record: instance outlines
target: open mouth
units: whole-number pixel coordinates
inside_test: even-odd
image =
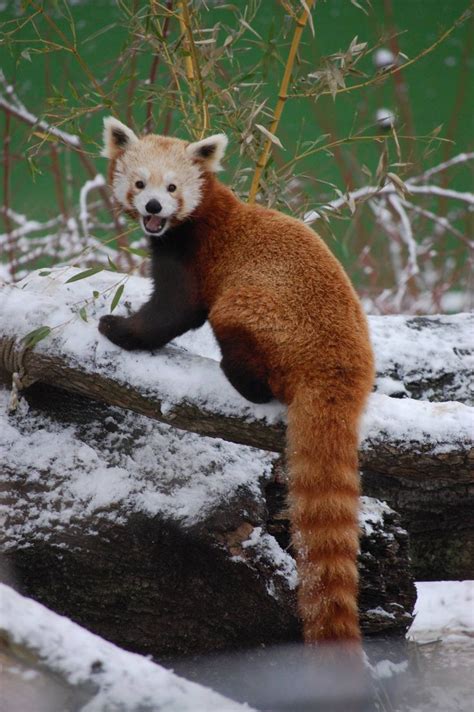
[[[151,235],[159,235],[163,233],[166,228],[167,224],[167,218],[160,217],[156,215],[146,215],[141,217],[143,227],[146,232]]]

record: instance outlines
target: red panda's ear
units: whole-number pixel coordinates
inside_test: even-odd
[[[138,138],[133,131],[121,122],[110,115],[104,119],[104,135],[103,133],[104,145],[101,154],[105,158],[113,159],[117,157],[118,153],[122,152],[128,148],[134,143],[138,141]]]
[[[186,148],[186,152],[192,159],[201,164],[207,171],[215,172],[222,169],[220,162],[224,155],[227,146],[228,140],[225,134],[216,134],[200,141],[189,144]]]

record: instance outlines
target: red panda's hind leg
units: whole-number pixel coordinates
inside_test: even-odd
[[[259,289],[248,286],[227,291],[217,300],[209,314],[209,319],[222,353],[221,368],[232,386],[247,400],[257,403],[265,403],[273,400],[275,396],[270,388],[268,367],[259,340],[256,336],[261,330],[269,310],[265,307],[266,295]]]
[[[232,386],[246,399],[255,403],[267,403],[275,398],[269,386],[265,368],[252,337],[244,329],[236,327],[222,327],[214,330],[214,331],[222,352],[221,368]]]

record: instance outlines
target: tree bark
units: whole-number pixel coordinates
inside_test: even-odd
[[[29,414],[17,414],[8,420],[12,447],[3,462],[3,500],[7,514],[2,545],[3,557],[21,591],[123,647],[164,660],[197,653],[297,640],[302,636],[295,606],[295,567],[287,549],[290,540],[285,507],[285,485],[281,468],[275,455],[174,430],[143,417],[39,384],[28,390]],[[367,498],[362,500],[360,573],[361,579],[360,608],[361,624],[365,634],[402,634],[410,624],[416,594],[410,570],[407,533],[400,527],[399,516],[383,504]],[[191,497],[200,496],[207,485],[207,494],[192,518],[185,514]],[[246,478],[241,469],[256,461],[264,474]],[[119,501],[113,497],[125,483],[128,488]],[[56,445],[59,453],[69,450],[63,457],[56,457]]]
[[[270,423],[241,398],[241,406],[230,413],[219,412],[206,406],[190,388],[185,397],[180,396],[170,405],[160,394],[159,388],[151,384],[152,392],[104,375],[100,370],[84,369],[69,358],[27,350],[22,360],[29,379],[58,387],[108,404],[125,408],[181,429],[275,452],[283,452],[285,448],[285,426],[283,405],[277,412],[277,422]],[[473,482],[474,442],[465,429],[461,433],[449,426],[453,412],[461,412],[465,418],[473,418],[474,410],[462,405],[453,405],[447,413],[440,404],[411,401],[411,405],[422,415],[437,423],[437,434],[433,438],[428,427],[421,434],[407,429],[399,436],[400,427],[392,427],[404,423],[409,399],[391,398],[389,404],[391,411],[389,423],[372,424],[371,415],[375,415],[380,402],[386,406],[387,401],[375,400],[368,406],[366,435],[361,442],[360,459],[362,469],[374,472],[387,473],[394,477],[406,477],[420,472],[429,473],[432,478],[450,477],[454,469],[461,477]],[[194,371],[202,367],[203,360],[218,374],[218,364],[187,352],[177,365],[184,383]],[[13,367],[3,364],[4,380]],[[6,349],[7,341],[0,338],[0,352]],[[444,417],[447,423],[446,432],[441,427]]]

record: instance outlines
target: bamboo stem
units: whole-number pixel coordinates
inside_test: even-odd
[[[269,130],[275,136],[279,123],[288,94],[288,89],[296,55],[303,31],[315,0],[307,0],[305,9],[297,21],[284,72],[275,109],[272,123]],[[271,138],[266,139],[262,152],[258,160],[249,193],[248,202],[252,204],[255,200],[259,187],[261,175],[267,163],[272,145]]]
[[[144,129],[146,133],[151,133],[153,121],[153,99],[151,93],[146,102],[146,116]],[[155,82],[157,73],[160,62],[160,55],[156,51],[150,69],[149,82],[150,88]],[[170,15],[167,15],[164,21],[163,30],[163,40],[166,41],[168,35],[170,22]],[[168,0],[166,7],[169,13],[171,13],[173,0]],[[152,11],[154,10],[153,4],[151,5]]]
[[[185,56],[185,63],[186,75],[192,92],[194,85],[197,89],[197,98],[202,108],[202,127],[199,138],[202,138],[210,127],[210,120],[208,107],[205,95],[205,91],[196,48],[193,37],[189,12],[188,0],[180,0],[181,11],[179,17],[180,24],[182,33],[186,39],[186,44],[190,54]]]

